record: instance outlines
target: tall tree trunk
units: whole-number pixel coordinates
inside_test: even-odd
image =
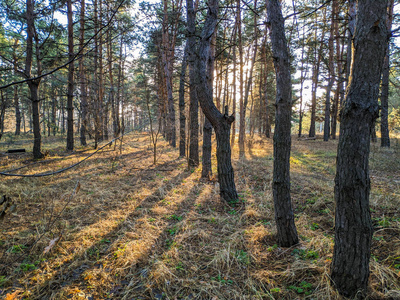
[[[210,47],[210,42],[215,30],[217,22],[218,4],[218,0],[210,0],[208,3],[208,10],[207,17],[201,35],[198,53],[198,58],[196,62],[196,80],[195,91],[199,100],[202,110],[212,125],[216,133],[217,147],[217,160],[218,178],[220,186],[220,194],[221,198],[228,202],[235,203],[238,199],[236,188],[234,181],[234,174],[231,162],[230,133],[231,127],[234,117],[228,116],[227,107],[225,109],[225,114],[221,114],[214,104],[213,99],[212,91],[209,86],[207,78],[207,61],[209,57]]]
[[[211,161],[212,141],[211,142],[212,135],[212,126],[210,122],[206,116],[205,118],[203,132],[202,170],[201,177],[204,178],[210,179],[212,175],[212,165]],[[211,40],[207,62],[207,72],[206,76],[208,80],[208,87],[211,91],[211,96],[213,90],[214,68],[216,40],[217,34],[215,32]]]
[[[386,24],[386,13],[388,0],[367,0],[359,2],[356,29],[352,47],[354,52],[348,90],[341,113],[341,121],[337,160],[337,168],[335,182],[335,199],[336,203],[335,222],[335,242],[331,273],[331,278],[339,293],[347,297],[355,297],[358,293],[365,294],[368,284],[370,251],[373,229],[370,213],[369,204],[370,183],[368,162],[370,149],[370,139],[372,128],[379,113],[378,97],[380,79],[389,36]]]
[[[238,45],[237,45],[239,52],[239,111],[239,120],[240,118],[239,127],[239,157],[244,157],[245,153],[245,111],[243,95],[244,93],[244,73],[243,69],[244,65],[243,58],[243,54],[242,31],[241,8],[241,1],[237,0],[237,13],[236,20],[238,36]]]
[[[195,66],[196,58],[195,49],[196,45],[195,36],[195,21],[196,15],[193,4],[193,0],[187,0],[187,19],[188,41],[189,45],[188,50],[189,72],[190,90],[190,96],[189,119],[190,120],[189,127],[190,142],[189,147],[189,158],[188,162],[190,167],[199,166],[199,155],[198,134],[199,130],[198,119],[198,102],[196,90],[196,86],[197,82],[195,80],[196,73]]]
[[[21,129],[21,113],[19,101],[18,91],[18,87],[16,84],[13,88],[14,96],[15,117],[16,122],[15,131],[15,135],[20,135]],[[18,44],[18,39],[15,39],[15,41],[13,51],[13,58],[14,76],[17,76],[18,71],[17,68],[17,64],[18,60],[16,52]]]
[[[331,91],[335,81],[334,62],[334,39],[335,29],[336,11],[336,7],[335,0],[333,0],[332,3],[331,19],[330,34],[328,44],[329,57],[328,66],[328,71],[329,77],[328,84],[326,92],[325,107],[324,130],[324,135],[323,140],[328,142],[330,134],[330,126],[331,104]]]
[[[277,228],[277,234],[278,244],[284,247],[289,247],[298,243],[298,236],[294,221],[294,214],[292,209],[290,191],[290,159],[291,137],[291,119],[292,97],[292,90],[289,55],[287,41],[285,36],[284,21],[281,10],[279,0],[267,0],[267,13],[270,26],[270,35],[276,75],[276,110],[274,140],[274,157],[273,180],[272,184],[275,212],[275,217]]]
[[[382,79],[381,90],[381,147],[390,147],[390,142],[388,122],[388,109],[389,87],[390,60],[390,46],[389,39],[388,43],[384,62]],[[393,17],[394,0],[389,0],[388,9],[387,28],[389,32],[391,32]]]
[[[232,112],[234,116],[236,113],[236,100],[237,102],[236,96],[237,92],[236,87],[237,62],[236,51],[236,47],[233,47],[233,77],[233,81],[232,85],[233,87]],[[236,130],[236,126],[235,117],[232,123],[232,135],[230,143],[231,143],[231,147],[233,148],[235,143]],[[234,43],[236,43],[237,37],[237,21],[236,23],[234,33]]]
[[[72,151],[74,148],[74,143],[73,120],[73,102],[74,80],[74,62],[71,62],[68,69],[68,80],[67,103],[67,143],[66,147],[67,151]],[[70,62],[74,57],[73,32],[73,19],[72,4],[72,0],[68,0],[67,3],[68,32],[68,55]]]
[[[317,94],[320,66],[322,58],[322,52],[324,44],[325,43],[321,42],[319,50],[317,50],[317,45],[315,48],[315,59],[316,59],[313,71],[312,95],[311,116],[310,126],[309,133],[309,137],[315,137],[316,134],[315,129],[316,116]],[[314,37],[315,41],[319,40],[317,36],[317,31],[318,25],[317,27],[318,18],[316,13],[315,22],[315,35]],[[325,29],[323,29],[322,34],[320,40],[323,41],[325,36]],[[326,10],[324,15],[323,24],[326,20]]]
[[[99,92],[100,94],[99,87],[100,83],[99,82],[99,40],[97,34],[94,37],[94,66],[93,79],[91,91],[92,101],[91,101],[93,106],[92,110],[92,114],[94,122],[94,135],[95,143],[94,148],[97,149],[101,138],[101,127],[100,108],[101,102]],[[98,20],[98,0],[94,0],[94,29],[96,33],[99,29]],[[101,56],[101,50],[100,53]]]
[[[188,63],[188,39],[185,46],[184,53],[181,68],[180,78],[179,93],[179,134],[180,137],[179,142],[179,157],[186,157],[186,127],[185,104],[185,90],[186,74]]]
[[[344,39],[342,42],[343,44],[341,48],[341,39],[339,35],[339,23],[338,18],[339,16],[338,1],[334,0],[332,6],[333,4],[335,8],[334,25],[334,34],[336,37],[336,46],[337,76],[337,82],[333,106],[332,104],[331,121],[331,138],[336,140],[337,125],[337,121],[339,106],[339,102],[341,95],[343,91],[343,85],[344,81],[342,73],[343,72],[342,67],[343,54],[344,44]]]
[[[88,112],[87,91],[86,78],[86,74],[84,64],[84,57],[82,56],[79,60],[80,84],[80,90],[81,96],[80,98],[81,116],[80,141],[82,146],[86,146],[87,118]],[[81,0],[80,23],[80,35],[79,46],[82,52],[84,46],[85,24],[85,0]]]
[[[28,81],[28,85],[30,92],[30,99],[32,103],[32,122],[34,137],[33,154],[34,158],[38,159],[44,156],[41,151],[40,116],[38,91],[41,79],[36,79]],[[26,3],[27,36],[26,52],[25,73],[25,77],[28,79],[32,78],[33,47],[33,39],[35,34],[34,15],[34,0],[27,0]],[[40,50],[36,46],[37,56],[37,71],[40,76],[41,74],[41,65],[40,58],[38,52]]]

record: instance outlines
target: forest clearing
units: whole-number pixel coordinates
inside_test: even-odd
[[[342,299],[329,283],[329,271],[332,258],[334,227],[334,182],[337,141],[322,142],[321,136],[315,140],[293,139],[291,163],[292,200],[300,243],[290,248],[277,247],[271,185],[273,157],[271,139],[256,137],[245,158],[239,159],[237,147],[233,152],[233,162],[240,203],[231,207],[219,197],[218,183],[200,180],[201,167],[188,169],[186,158],[178,158],[178,150],[171,147],[164,141],[160,141],[158,163],[154,166],[149,133],[134,132],[126,135],[121,143],[106,147],[81,165],[57,175],[39,178],[24,178],[2,177],[0,190],[16,205],[15,210],[2,217],[0,239],[1,262],[0,295],[3,299]],[[372,185],[370,203],[374,229],[368,299],[398,299],[400,295],[400,221],[398,211],[400,204],[400,147],[398,139],[393,138],[393,147],[389,149],[372,144],[370,162]],[[79,147],[74,153],[66,155],[61,138],[50,137],[43,140],[47,155],[42,161],[33,161],[30,154],[5,154],[5,143],[1,144],[1,170],[23,168],[14,173],[29,174],[52,171],[72,165],[95,150],[88,147]],[[25,140],[14,141],[14,147]]]
[[[400,0],[206,0],[142,0],[0,0],[0,299],[212,299],[400,299],[400,154],[399,136],[400,132]]]

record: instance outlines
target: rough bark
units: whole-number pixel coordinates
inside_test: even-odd
[[[212,126],[210,122],[206,116],[203,127],[203,139],[202,166],[202,170],[201,177],[204,178],[210,179],[212,175],[212,165],[211,161],[212,141],[211,142],[212,135]],[[211,42],[207,63],[207,73],[206,75],[208,84],[208,88],[213,91],[214,67],[215,46],[216,38],[216,33],[214,33]],[[218,104],[217,107],[218,110]]]
[[[190,138],[189,149],[189,159],[188,161],[189,167],[194,167],[199,165],[199,155],[198,134],[199,128],[198,121],[199,123],[198,110],[198,102],[197,95],[195,91],[196,87],[194,86],[197,84],[195,78],[195,63],[196,59],[195,50],[196,45],[195,34],[195,21],[196,15],[193,4],[193,0],[187,0],[187,19],[188,41],[189,46],[188,49],[189,73],[190,89],[190,94],[189,117],[190,120],[189,125],[189,134]]]
[[[67,102],[67,143],[66,147],[67,151],[72,151],[74,147],[74,143],[73,120],[73,102],[74,80],[74,62],[71,62],[68,67],[68,79]],[[72,4],[72,0],[67,0],[67,8],[68,30],[68,56],[69,60],[72,60],[74,56],[73,33],[73,19]]]
[[[335,81],[334,60],[334,44],[335,24],[336,8],[335,1],[332,1],[331,22],[330,30],[330,34],[328,44],[329,57],[328,66],[328,72],[329,76],[327,89],[326,91],[325,106],[324,129],[324,133],[323,140],[328,142],[330,134],[330,126],[331,104],[331,92]]]
[[[291,80],[289,55],[286,37],[285,36],[284,23],[279,0],[266,0],[267,8],[268,21],[270,25],[270,35],[276,75],[276,113],[274,139],[274,157],[273,180],[272,184],[275,212],[275,217],[277,228],[277,236],[278,244],[284,247],[289,247],[298,243],[298,236],[294,221],[294,214],[292,209],[290,191],[290,163],[291,129],[292,87]]]
[[[38,91],[41,79],[37,79],[35,80],[31,80],[27,82],[30,92],[30,98],[32,105],[32,122],[34,137],[33,154],[34,158],[38,159],[44,156],[41,150],[40,116],[39,105],[39,100]],[[35,34],[34,15],[34,2],[31,0],[27,0],[26,3],[27,36],[26,47],[25,76],[28,79],[32,77],[33,48],[33,39]],[[41,73],[41,64],[39,55],[36,52],[37,60],[37,71],[40,76]],[[36,47],[36,51],[38,51],[38,47]]]
[[[82,146],[86,146],[87,119],[88,110],[87,93],[86,77],[85,70],[83,60],[84,60],[83,55],[79,60],[80,84],[80,89],[81,97],[80,101],[81,113],[80,141]],[[84,45],[85,23],[85,0],[81,0],[80,23],[80,37],[79,44],[81,50]]]
[[[381,90],[381,147],[390,147],[390,141],[388,121],[388,109],[389,87],[390,60],[390,46],[389,39],[388,43],[384,62],[382,79]],[[388,6],[388,10],[387,27],[388,31],[391,32],[393,17],[394,0],[389,0]]]
[[[210,42],[215,30],[218,18],[218,0],[210,0],[208,3],[208,11],[207,16],[200,40],[198,52],[198,59],[196,62],[196,80],[195,91],[199,100],[202,110],[212,125],[216,133],[217,147],[217,159],[218,179],[220,186],[220,195],[226,202],[235,203],[238,199],[238,197],[234,180],[234,174],[231,162],[230,131],[234,117],[228,115],[226,106],[224,115],[219,111],[213,102],[213,98],[212,91],[208,83],[207,72],[207,61],[209,57],[210,46]]]
[[[369,156],[371,131],[375,121],[379,114],[378,97],[380,80],[388,38],[388,30],[385,22],[386,16],[387,0],[366,0],[359,2],[356,30],[352,45],[353,53],[352,66],[348,90],[341,113],[341,123],[337,159],[337,168],[335,182],[335,199],[336,203],[335,222],[335,242],[331,274],[331,278],[339,293],[348,297],[363,296],[368,288],[370,250],[373,230],[370,214],[369,203],[370,183],[368,162]]]

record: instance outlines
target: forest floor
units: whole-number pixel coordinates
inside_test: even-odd
[[[274,215],[271,186],[273,157],[271,140],[256,138],[249,149],[245,159],[239,159],[236,147],[233,153],[236,185],[240,196],[240,204],[234,208],[220,201],[218,183],[199,180],[201,168],[187,170],[187,160],[178,157],[178,152],[160,140],[157,166],[153,164],[153,158],[148,133],[128,134],[117,146],[106,147],[75,168],[53,176],[36,178],[1,177],[0,194],[9,197],[12,205],[0,219],[0,298],[5,299],[268,299],[341,299],[328,282],[333,249],[334,221],[334,181],[337,141],[307,140],[293,139],[291,165],[292,197],[300,243],[296,247],[282,248],[276,245]],[[369,299],[400,299],[400,144],[393,140],[391,149],[381,149],[378,144],[371,146],[370,171],[372,188],[370,200],[372,217],[375,230],[373,237]],[[30,154],[6,154],[7,147],[31,146],[22,140],[0,144],[0,167],[2,171],[24,167],[12,173],[31,174],[60,169],[76,163],[94,151],[91,147],[78,147],[74,153],[67,154],[60,137],[44,138],[45,160],[33,161]]]

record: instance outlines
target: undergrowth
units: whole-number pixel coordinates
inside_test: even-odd
[[[199,180],[201,167],[188,170],[186,160],[164,142],[159,145],[158,164],[154,166],[148,135],[140,132],[125,137],[121,148],[109,147],[78,167],[58,175],[41,178],[22,178],[3,177],[0,183],[0,191],[12,199],[17,209],[6,214],[1,222],[0,243],[0,297],[14,299],[341,299],[330,284],[329,276],[333,247],[334,225],[334,202],[333,191],[337,142],[333,141],[293,140],[291,164],[292,197],[300,243],[293,248],[282,248],[277,245],[271,187],[273,158],[271,140],[256,138],[244,159],[238,159],[237,148],[232,152],[239,200],[233,207],[220,201],[218,183]],[[400,175],[396,164],[400,161],[399,147],[384,151],[378,147],[372,147],[371,160],[371,212],[375,229],[373,239],[369,299],[399,299],[400,251],[400,220],[398,215]],[[81,147],[67,157],[60,139],[52,138],[50,143],[44,145],[49,154],[43,161],[31,161],[29,154],[1,155],[0,165],[3,171],[23,167],[18,172],[29,174],[59,169],[75,163],[94,150]]]

